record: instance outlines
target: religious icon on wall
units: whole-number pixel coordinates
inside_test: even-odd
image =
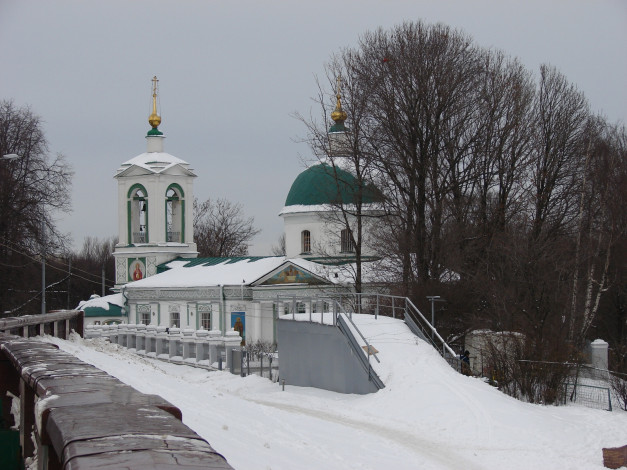
[[[262,283],[265,285],[290,284],[292,283],[307,284],[311,285],[322,284],[324,281],[292,265],[290,265],[285,268]]]
[[[237,331],[242,338],[241,345],[245,345],[245,312],[231,312],[231,325],[234,331]]]
[[[145,258],[136,258],[134,259],[129,259],[128,264],[129,262],[128,269],[128,281],[135,281],[140,280],[146,277]]]

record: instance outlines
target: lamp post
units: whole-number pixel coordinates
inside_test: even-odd
[[[445,302],[446,300],[441,298],[440,296],[426,296],[426,297],[431,303],[431,309],[432,317],[431,321],[432,329],[432,334],[431,332],[432,339],[434,338],[435,324],[435,313],[434,306],[435,302]]]

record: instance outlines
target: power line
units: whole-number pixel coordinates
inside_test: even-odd
[[[102,277],[97,274],[94,274],[76,267],[75,270],[83,273],[86,275],[91,276],[96,279],[89,279],[78,275],[70,272],[70,274],[75,277],[86,281],[92,283],[100,285]],[[22,266],[14,266],[17,267],[25,267],[31,264],[38,263],[42,261],[29,254],[8,245],[6,243],[0,242],[0,245],[4,246],[16,252],[25,257],[32,259],[33,263],[26,264]],[[58,271],[62,272],[66,272],[64,268],[60,268],[52,264],[56,263],[58,266],[60,263],[57,258],[47,258],[49,267]],[[105,282],[110,284],[114,284],[114,281],[105,277]],[[11,265],[5,265],[8,267],[12,267]]]

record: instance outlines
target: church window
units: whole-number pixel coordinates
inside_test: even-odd
[[[141,323],[145,325],[149,325],[150,323],[150,312],[143,312],[145,313],[141,313]]]
[[[131,187],[128,194],[127,208],[128,212],[128,231],[129,243],[146,243],[149,241],[148,236],[148,195],[144,187],[140,184],[136,184]]]
[[[166,191],[166,241],[181,243],[184,241],[184,197],[182,189],[178,184],[171,184]]]
[[[170,312],[170,327],[173,327],[180,328],[180,313],[178,312]]]
[[[341,252],[346,253],[353,253],[355,250],[355,248],[351,231],[349,229],[345,229],[341,231]]]
[[[311,251],[311,238],[310,231],[306,230],[303,230],[301,234],[301,239],[302,253],[310,253]]]
[[[212,308],[211,304],[202,303],[197,305],[197,312],[200,323],[200,328],[207,330],[211,330],[211,320]]]
[[[202,312],[201,315],[201,325],[202,329],[209,330],[211,330],[211,312]]]

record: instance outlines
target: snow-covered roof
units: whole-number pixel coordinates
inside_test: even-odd
[[[169,270],[147,278],[127,284],[129,288],[199,287],[226,285],[248,285],[268,273],[276,269],[287,260],[284,256],[272,257],[227,258],[216,264],[195,264],[195,260],[176,260],[166,264]]]
[[[117,175],[134,166],[142,168],[150,172],[156,173],[160,173],[174,166],[179,165],[185,167],[186,170],[191,171],[188,167],[189,163],[183,160],[165,152],[145,152],[123,163],[117,171]]]
[[[116,293],[118,294],[114,294],[101,297],[97,296],[93,296],[89,300],[80,302],[77,308],[79,310],[83,310],[86,308],[100,308],[104,310],[109,310],[111,304],[117,306],[124,307],[125,303],[125,299],[121,293]]]
[[[332,284],[349,284],[354,282],[355,264],[349,262],[339,263],[327,262],[316,262],[300,258],[287,258],[283,256],[270,256],[266,257],[209,258],[189,259],[177,259],[163,265],[169,270],[125,285],[127,289],[145,288],[189,288],[225,286],[240,286],[263,285],[270,274],[275,275],[291,265],[298,267],[318,278],[320,282],[326,281]],[[373,261],[362,264],[362,278],[364,282],[376,283],[382,281],[378,261]]]

